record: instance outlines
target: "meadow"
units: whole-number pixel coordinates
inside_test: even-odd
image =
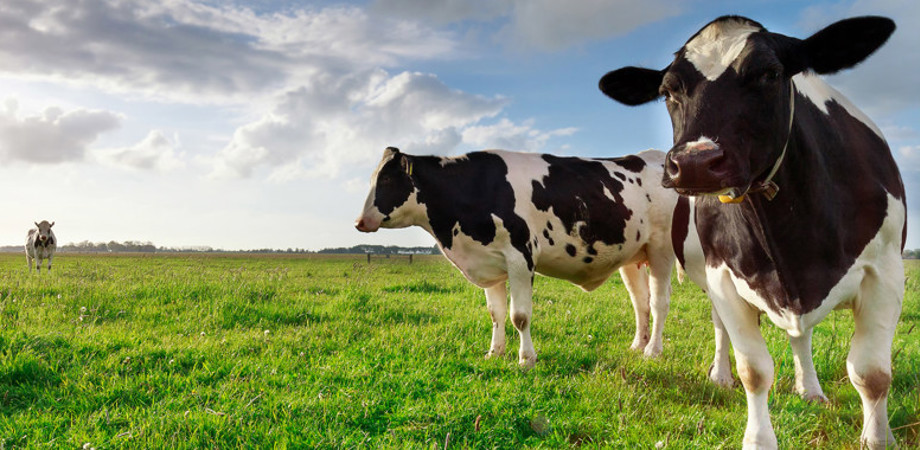
[[[718,389],[705,378],[714,351],[708,300],[693,283],[675,284],[662,357],[651,360],[628,350],[634,331],[633,314],[626,292],[617,275],[591,294],[556,279],[536,277],[533,336],[539,359],[536,368],[525,373],[516,366],[517,336],[508,321],[509,351],[503,358],[485,359],[491,328],[483,295],[441,257],[374,258],[369,265],[363,256],[177,255],[83,255],[70,253],[57,255],[53,274],[29,274],[22,254],[0,254],[0,448],[182,448],[499,448],[592,446],[615,448],[739,448],[747,416],[742,388]],[[862,419],[859,397],[847,378],[845,360],[853,325],[850,311],[833,312],[814,332],[814,360],[829,404],[809,404],[793,394],[793,361],[785,336],[766,320],[761,324],[776,365],[776,379],[769,404],[780,448],[857,448]],[[894,378],[888,409],[893,432],[903,448],[920,447],[920,312],[920,263],[909,260],[907,295],[894,343]]]

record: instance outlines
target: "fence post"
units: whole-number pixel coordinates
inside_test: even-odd
[[[369,253],[366,254],[367,259],[367,263],[370,264],[371,260],[371,254]]]
[[[409,256],[409,264],[412,264],[413,258],[413,254],[410,253]]]

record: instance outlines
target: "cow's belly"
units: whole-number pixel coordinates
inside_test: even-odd
[[[575,242],[570,241],[561,245],[545,245],[541,242],[539,253],[536,259],[536,271],[544,275],[565,280],[577,285],[588,291],[592,290],[600,286],[605,281],[620,267],[628,263],[641,263],[647,260],[643,249],[646,242],[628,242],[623,244],[607,245],[600,242],[595,242],[592,247],[595,252],[589,253],[587,244],[581,241]],[[574,254],[570,249],[575,248]]]
[[[786,309],[775,310],[769,307],[768,302],[743,279],[736,276],[732,270],[724,263],[714,268],[707,267],[706,272],[707,282],[718,280],[725,276],[729,276],[737,293],[740,297],[766,314],[778,326],[794,336],[799,336],[803,331],[813,327],[822,320],[834,309],[859,307],[861,302],[871,303],[875,302],[900,301],[896,293],[900,292],[903,297],[904,274],[903,263],[901,256],[901,234],[906,212],[901,202],[889,195],[888,200],[888,213],[878,233],[866,246],[847,271],[829,292],[817,308],[805,314],[798,314]],[[869,295],[861,296],[863,286],[869,276],[881,285],[873,291],[892,293],[891,298],[878,298]]]

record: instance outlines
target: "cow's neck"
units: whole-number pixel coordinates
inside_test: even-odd
[[[702,238],[711,243],[707,259],[710,265],[726,264],[774,306],[804,314],[817,307],[877,233],[887,213],[888,194],[903,200],[903,188],[886,143],[869,127],[850,116],[842,107],[828,104],[828,113],[821,112],[808,100],[799,95],[795,122],[784,160],[773,180],[779,187],[778,195],[771,200],[760,194],[753,194],[740,204],[724,205],[709,197],[698,203],[697,221]]]

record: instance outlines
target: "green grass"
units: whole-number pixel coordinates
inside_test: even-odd
[[[663,357],[652,361],[627,350],[633,335],[633,312],[618,276],[590,294],[566,283],[543,277],[536,277],[533,337],[540,358],[534,370],[524,373],[516,366],[517,335],[508,322],[509,352],[504,358],[486,360],[491,328],[482,291],[469,284],[442,257],[375,259],[369,266],[362,257],[208,256],[144,256],[60,254],[51,276],[28,274],[23,255],[0,255],[0,448],[36,447],[163,448],[313,447],[480,448],[561,447],[583,444],[620,448],[728,448],[739,448],[747,415],[743,391],[716,389],[706,378],[713,348],[708,301],[692,283],[675,286]],[[815,331],[815,364],[830,405],[808,404],[793,394],[792,356],[784,336],[766,320],[762,326],[776,364],[776,379],[769,406],[781,448],[856,448],[862,419],[858,396],[846,377],[845,359],[853,326],[850,311],[833,312]],[[894,378],[888,411],[896,436],[903,448],[920,446],[920,264],[909,262],[907,294],[894,345]]]

